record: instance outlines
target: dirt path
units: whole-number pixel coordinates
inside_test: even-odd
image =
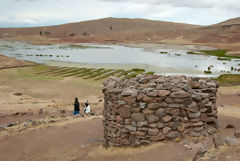
[[[106,149],[102,147],[103,130],[101,122],[102,118],[86,119],[88,118],[75,118],[79,120],[74,123],[69,122],[67,125],[53,126],[36,130],[32,130],[28,133],[15,136],[7,136],[0,139],[0,154],[1,160],[10,161],[17,161],[21,160],[28,161],[44,161],[48,160],[71,161],[77,161],[84,160],[95,161],[130,160],[143,161],[147,160],[152,161],[158,159],[164,161],[170,161],[174,160],[183,161],[193,155],[195,151],[189,151],[184,148],[183,145],[176,143],[170,143],[166,144],[162,143],[157,144],[146,147],[136,148],[112,148]],[[174,151],[174,153],[169,153],[169,151]]]

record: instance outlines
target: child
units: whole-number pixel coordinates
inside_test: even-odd
[[[91,114],[90,104],[89,106],[88,102],[88,100],[85,104],[85,108],[84,113],[87,114]]]

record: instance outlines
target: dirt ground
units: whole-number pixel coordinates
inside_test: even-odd
[[[137,148],[115,148],[111,147],[106,149],[102,146],[103,140],[103,132],[101,112],[103,108],[103,98],[101,90],[102,86],[102,82],[72,78],[58,78],[47,76],[34,75],[35,67],[24,67],[4,70],[0,70],[0,160],[9,161],[79,161],[83,160],[90,161],[110,161],[115,160],[119,161],[123,160],[140,161],[153,161],[157,160],[162,161],[184,161],[191,160],[198,150],[203,147],[209,149],[209,157],[217,157],[220,161],[225,161],[227,156],[231,157],[233,161],[240,159],[237,147],[230,150],[228,148],[217,150],[213,149],[212,137],[201,138],[197,143],[192,143],[191,138],[187,138],[178,142],[161,142],[148,146],[144,146]],[[217,102],[219,114],[219,134],[232,136],[235,129],[240,129],[240,85],[233,87],[220,87],[219,90]],[[72,117],[72,111],[73,107],[72,105],[74,97],[79,97],[81,104],[88,100],[96,116]],[[189,150],[183,146],[186,141],[190,142],[193,150]],[[226,129],[227,124],[232,124],[235,128]],[[14,126],[5,127],[13,123]],[[44,113],[39,113],[41,108]],[[41,124],[35,121],[41,120]],[[1,127],[6,129],[2,131]]]
[[[23,61],[22,60],[18,60],[14,58],[10,58],[3,55],[0,55],[0,70],[3,69],[10,68],[19,67],[30,66],[35,65],[35,63]]]

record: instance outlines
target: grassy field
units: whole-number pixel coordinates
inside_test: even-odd
[[[61,78],[68,77],[80,77],[84,79],[101,80],[102,80],[110,76],[114,76],[122,78],[133,78],[141,74],[154,74],[154,72],[146,72],[144,69],[134,68],[130,70],[117,69],[113,69],[95,68],[84,68],[66,67],[62,67],[44,66],[45,67],[38,66],[40,67],[36,67],[36,72],[35,70],[34,74],[46,76],[63,77]]]
[[[221,85],[240,85],[240,74],[224,74],[220,76],[217,78],[218,83]]]
[[[218,57],[218,60],[224,60],[231,61],[231,58],[240,59],[240,56],[236,56],[226,55],[228,51],[229,50],[220,49],[216,49],[218,50],[201,50],[198,52],[191,52],[193,51],[187,52],[187,54],[194,55],[207,55],[214,56]]]

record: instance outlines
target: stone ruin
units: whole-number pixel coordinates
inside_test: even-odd
[[[217,118],[216,95],[218,89],[218,85],[215,81],[208,78],[194,78],[183,76],[170,76],[148,75],[146,76],[137,76],[139,77],[124,80],[119,78],[111,77],[105,82],[103,90],[105,103],[103,112],[104,116],[103,122],[105,143],[106,146],[135,146],[152,143],[158,141],[180,139],[187,136],[197,137],[202,136],[207,136],[213,134],[217,129]]]

